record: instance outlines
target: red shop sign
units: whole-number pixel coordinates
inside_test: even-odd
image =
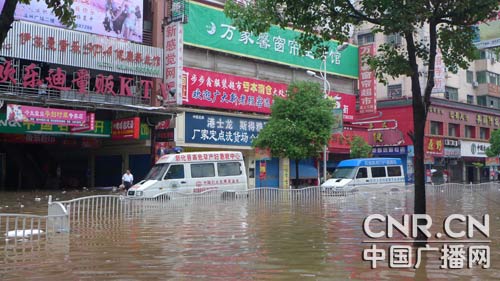
[[[286,97],[286,91],[288,86],[284,84],[221,73],[192,68],[184,67],[184,71],[186,75],[183,97],[183,104],[196,106],[235,110],[240,111],[266,113],[270,114],[270,108],[273,102],[273,96]]]
[[[134,117],[132,118],[120,119],[112,121],[112,130],[111,135],[112,139],[138,139],[140,131],[140,117]]]
[[[444,156],[444,143],[442,138],[434,137],[425,137],[424,140],[424,144],[425,154],[429,155],[438,156]]]

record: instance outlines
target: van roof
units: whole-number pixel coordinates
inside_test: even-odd
[[[173,154],[167,154],[161,157],[157,162],[158,163],[186,162],[196,162],[219,161],[238,161],[243,160],[243,156],[241,152],[237,151],[207,151],[203,152],[192,152]]]
[[[394,165],[402,165],[402,163],[401,159],[397,158],[356,158],[358,159],[353,159],[345,160],[341,161],[337,167],[348,167],[367,166],[373,166]]]

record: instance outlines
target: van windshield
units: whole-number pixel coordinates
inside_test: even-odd
[[[335,170],[332,175],[332,178],[339,179],[350,179],[354,178],[354,173],[356,169],[355,167],[342,167],[335,169]]]
[[[162,177],[165,173],[169,166],[169,164],[165,163],[161,164],[158,164],[154,165],[148,174],[146,175],[145,180],[161,180]]]

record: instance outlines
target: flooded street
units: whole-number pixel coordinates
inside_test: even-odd
[[[117,220],[112,219],[98,223],[87,221],[73,222],[71,232],[36,241],[14,242],[0,241],[0,280],[254,280],[431,280],[446,280],[452,278],[459,280],[498,280],[500,276],[500,192],[497,186],[486,190],[451,192],[434,192],[428,195],[428,212],[433,219],[432,234],[442,229],[442,223],[449,214],[469,214],[480,220],[485,213],[490,215],[490,237],[478,236],[473,238],[492,241],[480,245],[489,245],[491,250],[490,269],[483,269],[477,265],[471,269],[467,268],[467,261],[462,269],[441,269],[441,252],[428,252],[424,257],[419,268],[388,268],[388,250],[384,261],[377,262],[377,269],[371,269],[371,262],[362,260],[363,249],[369,249],[373,243],[362,243],[370,239],[364,234],[362,224],[366,216],[373,213],[388,214],[400,220],[403,214],[412,212],[413,197],[411,191],[388,194],[365,194],[323,197],[319,200],[264,201],[237,200],[221,201],[211,204],[187,204]],[[0,193],[0,213],[26,213],[47,215],[47,193]],[[70,192],[64,194],[52,192],[53,197],[66,200],[96,193]],[[463,224],[455,223],[456,231],[466,229]],[[377,244],[378,248],[387,248],[390,244]],[[431,243],[433,247],[441,247],[443,243]],[[403,239],[399,233],[395,239]],[[36,196],[42,200],[35,201]]]

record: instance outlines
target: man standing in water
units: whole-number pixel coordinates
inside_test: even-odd
[[[133,182],[133,176],[130,171],[131,170],[127,169],[125,174],[123,174],[122,179],[122,185],[123,185],[125,190],[128,191],[128,189],[132,186]]]

